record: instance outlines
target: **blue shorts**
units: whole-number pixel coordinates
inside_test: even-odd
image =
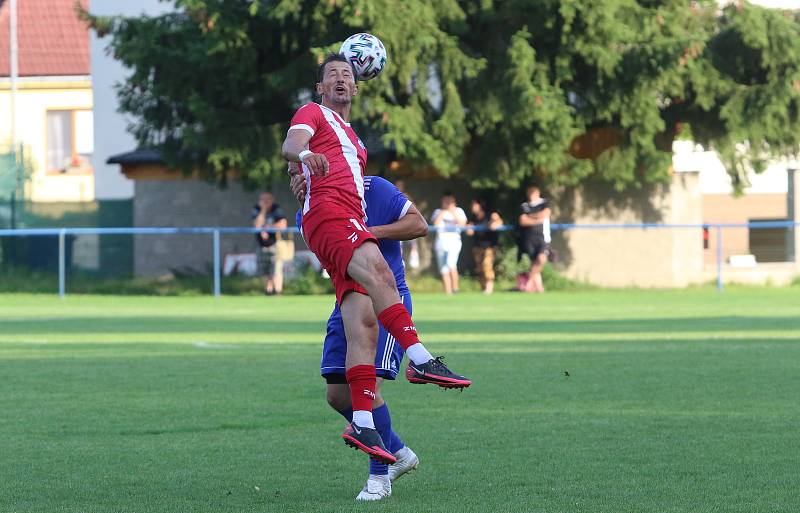
[[[340,309],[337,304],[327,323],[327,333],[324,341],[320,372],[322,376],[327,379],[329,383],[346,383],[344,377],[346,369],[345,364],[347,345]],[[379,323],[379,330],[375,364],[377,377],[395,380],[404,354],[404,350],[388,332]],[[401,302],[412,315],[412,303],[410,293],[406,292],[400,296]]]

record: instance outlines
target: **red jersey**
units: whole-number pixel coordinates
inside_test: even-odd
[[[304,164],[302,168],[308,185],[308,190],[303,208],[304,224],[307,215],[315,217],[344,217],[365,220],[366,214],[366,204],[364,198],[364,184],[363,179],[367,156],[366,148],[349,124],[339,114],[324,106],[314,103],[308,103],[299,109],[291,120],[290,129],[302,129],[310,132],[309,151],[325,155],[329,164],[329,171],[325,177],[313,176]]]

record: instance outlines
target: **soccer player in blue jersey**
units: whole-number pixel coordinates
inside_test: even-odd
[[[364,180],[367,223],[369,229],[379,240],[379,248],[395,277],[402,304],[412,313],[411,296],[405,280],[405,272],[400,241],[413,239],[426,235],[428,228],[426,220],[411,202],[389,181],[377,176],[366,176]],[[370,459],[368,481],[355,499],[361,501],[379,500],[390,496],[392,482],[405,473],[417,468],[420,460],[411,449],[405,446],[399,437],[392,429],[391,416],[381,392],[384,379],[394,380],[405,352],[383,326],[379,326],[375,366],[378,380],[373,407],[374,422],[386,448],[397,458],[397,462],[390,466]],[[347,343],[340,309],[337,303],[328,321],[321,363],[321,376],[327,380],[327,400],[330,406],[350,422],[352,414],[349,387],[345,376]],[[305,182],[302,175],[293,175],[292,189],[301,205],[305,189]],[[297,227],[301,226],[301,211],[296,215]]]

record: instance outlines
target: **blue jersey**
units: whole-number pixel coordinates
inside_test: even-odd
[[[379,226],[391,224],[403,217],[408,211],[412,204],[400,190],[386,179],[376,176],[365,176],[364,182],[367,222],[367,226]],[[379,240],[379,246],[380,250],[393,273],[395,278],[399,294],[403,295],[409,291],[405,279],[405,274],[401,243],[393,240]],[[298,210],[296,217],[297,227],[301,227],[302,212]]]

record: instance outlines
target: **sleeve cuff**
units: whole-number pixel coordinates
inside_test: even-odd
[[[398,219],[399,219],[406,215],[406,214],[412,205],[412,201],[407,200],[402,209],[398,217]]]
[[[304,130],[308,132],[313,136],[315,132],[312,127],[306,124],[295,124],[297,125],[292,125],[289,129],[290,131],[294,129],[299,129]]]

